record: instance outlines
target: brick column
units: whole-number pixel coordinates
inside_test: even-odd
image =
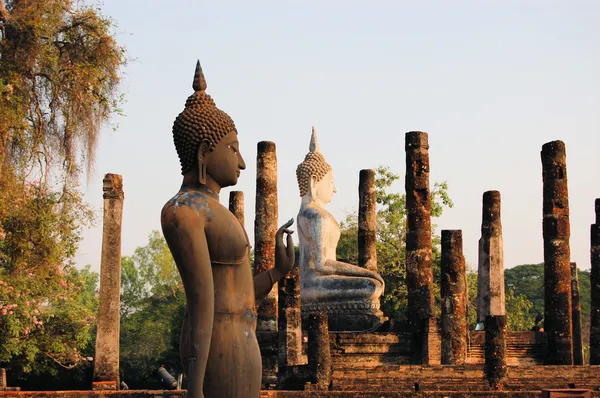
[[[590,252],[591,264],[591,293],[590,350],[590,365],[600,365],[600,197],[595,202],[595,215],[596,217],[595,224],[591,225],[591,248]]]
[[[229,198],[229,209],[232,214],[240,221],[241,225],[245,228],[244,210],[244,193],[241,191],[231,191]]]
[[[506,315],[487,315],[484,322],[485,332],[485,373],[491,388],[494,389],[502,389],[502,380],[507,376],[506,353]]]
[[[441,241],[442,258],[441,263],[442,336],[441,351],[441,363],[451,365],[464,364],[466,359],[467,345],[467,320],[466,316],[467,304],[467,288],[465,259],[463,253],[462,230],[442,230]]]
[[[308,362],[311,380],[315,385],[315,389],[320,390],[328,390],[331,381],[332,369],[332,363],[330,349],[330,344],[328,326],[328,317],[326,313],[320,312],[318,313],[311,313],[308,318]]]
[[[100,286],[99,303],[97,319],[97,331],[93,383],[93,389],[98,390],[108,389],[116,391],[119,387],[119,360],[120,314],[121,254],[122,213],[124,196],[121,176],[116,174],[106,174],[103,180],[104,215],[103,220],[103,233],[100,278]]]
[[[277,231],[278,213],[277,182],[277,167],[276,146],[274,142],[262,141],[257,144],[257,169],[255,214],[254,231],[255,235],[254,264],[255,275],[274,267],[275,237]],[[257,331],[277,331],[277,283],[263,301],[258,309],[258,318]]]
[[[573,360],[571,284],[570,249],[569,245],[570,233],[569,210],[566,163],[566,149],[563,141],[553,141],[543,145],[541,153],[543,180],[543,218],[545,311],[544,328],[547,341],[547,353],[546,364],[553,365],[573,365]]]
[[[280,284],[279,289],[279,313],[278,326],[279,336],[278,351],[279,367],[292,366],[306,364],[306,357],[302,352],[302,333],[301,312],[300,289],[300,275],[299,267],[295,266]]]
[[[376,202],[375,179],[375,170],[365,169],[360,171],[359,178],[359,202],[358,225],[358,265],[378,273],[377,261],[376,242],[376,229],[377,217]]]
[[[501,217],[501,194],[497,191],[488,191],[483,194],[481,237],[479,241],[478,286],[478,297],[477,301],[478,307],[478,322],[485,322],[486,316],[491,315],[496,316],[505,315],[505,296],[503,250],[503,243]]]
[[[427,346],[427,339],[426,332],[429,328],[429,320],[432,316],[433,302],[432,281],[433,283],[432,260],[431,211],[431,199],[429,185],[429,171],[428,137],[427,133],[414,131],[406,133],[405,139],[406,161],[406,176],[405,181],[407,220],[406,245],[406,279],[408,294],[408,320],[411,328],[414,332],[414,341],[412,363],[417,364],[421,363],[427,364],[428,353],[424,351]]]
[[[575,262],[571,262],[571,280],[572,302],[572,324],[573,346],[573,355],[574,365],[583,365],[583,348],[582,333],[581,312],[581,308],[578,276],[577,265]]]

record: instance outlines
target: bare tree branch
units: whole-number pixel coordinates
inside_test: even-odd
[[[77,366],[77,364],[67,365],[62,364],[61,362],[48,353],[46,352],[43,353],[56,363],[62,367],[69,370],[72,369]]]

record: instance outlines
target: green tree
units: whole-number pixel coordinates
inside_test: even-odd
[[[529,299],[525,295],[515,291],[513,287],[508,286],[505,288],[506,294],[505,299],[505,303],[507,318],[507,326],[510,331],[528,331],[533,325],[534,317],[530,317],[530,310],[533,305]],[[467,267],[467,274],[468,296],[467,323],[469,330],[474,330],[477,323],[477,273],[471,267]]]
[[[391,191],[392,185],[401,177],[394,173],[386,166],[381,166],[376,169],[375,184],[376,189],[377,213],[377,245],[378,269],[385,281],[386,287],[382,300],[382,307],[385,313],[392,318],[401,322],[406,321],[406,308],[407,294],[405,280],[406,275],[405,262],[406,210],[406,195]],[[338,257],[348,262],[356,264],[358,260],[358,235],[357,212],[347,215],[345,220],[340,223],[341,235],[337,250]],[[436,182],[431,192],[432,212],[432,217],[440,217],[445,206],[452,208],[453,204],[447,192],[448,188],[446,182],[440,183]],[[440,246],[440,239],[439,235],[433,235],[433,244],[434,281],[440,281],[439,266],[441,259]],[[434,283],[434,294],[436,301],[436,308],[439,308],[439,283]]]
[[[505,270],[505,283],[506,291],[512,289],[517,296],[521,295],[525,297],[531,302],[531,306],[523,309],[527,313],[527,317],[531,320],[531,325],[533,324],[533,320],[538,313],[544,315],[544,263],[538,264],[522,264]],[[578,276],[580,291],[581,312],[582,322],[582,333],[585,345],[589,344],[590,309],[591,303],[591,294],[590,271],[583,271],[578,269]],[[508,312],[508,296],[507,299],[507,315],[510,316]]]
[[[477,273],[469,266],[467,266],[467,281],[468,293],[467,316],[467,326],[468,330],[474,330],[476,326],[477,322]]]
[[[73,259],[80,237],[79,233],[82,223],[90,222],[91,214],[87,208],[70,206],[71,202],[80,204],[80,197],[67,193],[45,193],[39,185],[29,185],[20,197],[0,189],[0,201],[2,195],[9,195],[13,200],[10,211],[0,212],[0,324],[0,366],[8,368],[12,375],[23,378],[27,373],[40,374],[56,374],[58,367],[71,368],[81,362],[81,350],[86,347],[93,322],[92,315],[96,305],[89,293],[95,291],[96,275],[88,270],[75,270]]]
[[[182,321],[185,308],[185,296],[183,286],[175,264],[165,240],[158,231],[153,231],[146,246],[137,248],[132,257],[123,257],[122,262],[121,329],[121,362],[122,378],[133,388],[161,387],[155,375],[159,366],[164,366],[174,374],[181,372],[178,347]]]
[[[81,229],[93,223],[92,211],[82,200],[78,184],[82,172],[91,168],[100,129],[118,109],[121,98],[116,91],[119,81],[119,71],[126,61],[124,50],[118,45],[110,32],[114,25],[95,8],[87,6],[82,1],[62,0],[0,0],[0,281],[0,366],[8,368],[11,375],[19,377],[47,376],[46,380],[59,373],[89,362],[80,354],[89,344],[94,321],[84,310],[92,311],[93,304],[83,292],[93,282],[84,275],[82,284],[72,262],[81,238]]]
[[[532,302],[524,294],[516,293],[513,288],[505,289],[505,306],[507,318],[507,329],[513,331],[530,331],[534,324],[534,317],[531,316],[530,311],[533,306]]]

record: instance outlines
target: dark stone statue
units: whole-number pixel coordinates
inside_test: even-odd
[[[187,312],[182,329],[180,355],[188,376],[188,397],[259,398],[262,370],[260,352],[256,336],[257,305],[269,292],[274,284],[288,273],[294,262],[293,242],[290,229],[292,219],[276,232],[275,267],[253,277],[250,262],[250,246],[246,232],[236,217],[218,201],[221,188],[235,185],[245,164],[241,155],[236,128],[231,118],[217,107],[206,91],[206,83],[198,61],[193,84],[194,93],[187,99],[184,111],[176,118],[173,128],[174,143],[182,166],[183,182],[178,193],[164,205],[161,215],[162,230],[181,275],[186,295]],[[283,241],[287,234],[287,246]]]

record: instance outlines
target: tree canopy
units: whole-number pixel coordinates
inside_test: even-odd
[[[173,374],[181,373],[181,366],[179,356],[179,339],[185,306],[185,296],[183,285],[170,251],[161,233],[154,230],[150,235],[146,246],[137,248],[132,257],[122,257],[121,334],[121,378],[132,388],[147,388],[151,387],[162,388],[155,374],[160,366],[164,366]]]
[[[125,53],[112,34],[113,23],[96,8],[72,0],[0,0],[0,367],[6,367],[12,377],[35,379],[48,382],[60,372],[89,366],[93,350],[89,351],[95,319],[97,275],[88,269],[78,270],[73,262],[81,237],[81,230],[94,222],[94,212],[83,200],[79,188],[81,174],[91,168],[100,129],[119,108],[121,98],[117,91],[120,69],[127,61]]]
[[[53,173],[65,185],[85,166],[89,170],[93,164],[95,150],[100,129],[109,120],[112,113],[119,110],[120,97],[117,91],[120,69],[126,62],[125,52],[111,33],[112,21],[100,14],[99,10],[79,1],[63,0],[0,0],[0,168],[11,167],[17,174],[28,175],[34,171],[43,183],[49,183]]]

